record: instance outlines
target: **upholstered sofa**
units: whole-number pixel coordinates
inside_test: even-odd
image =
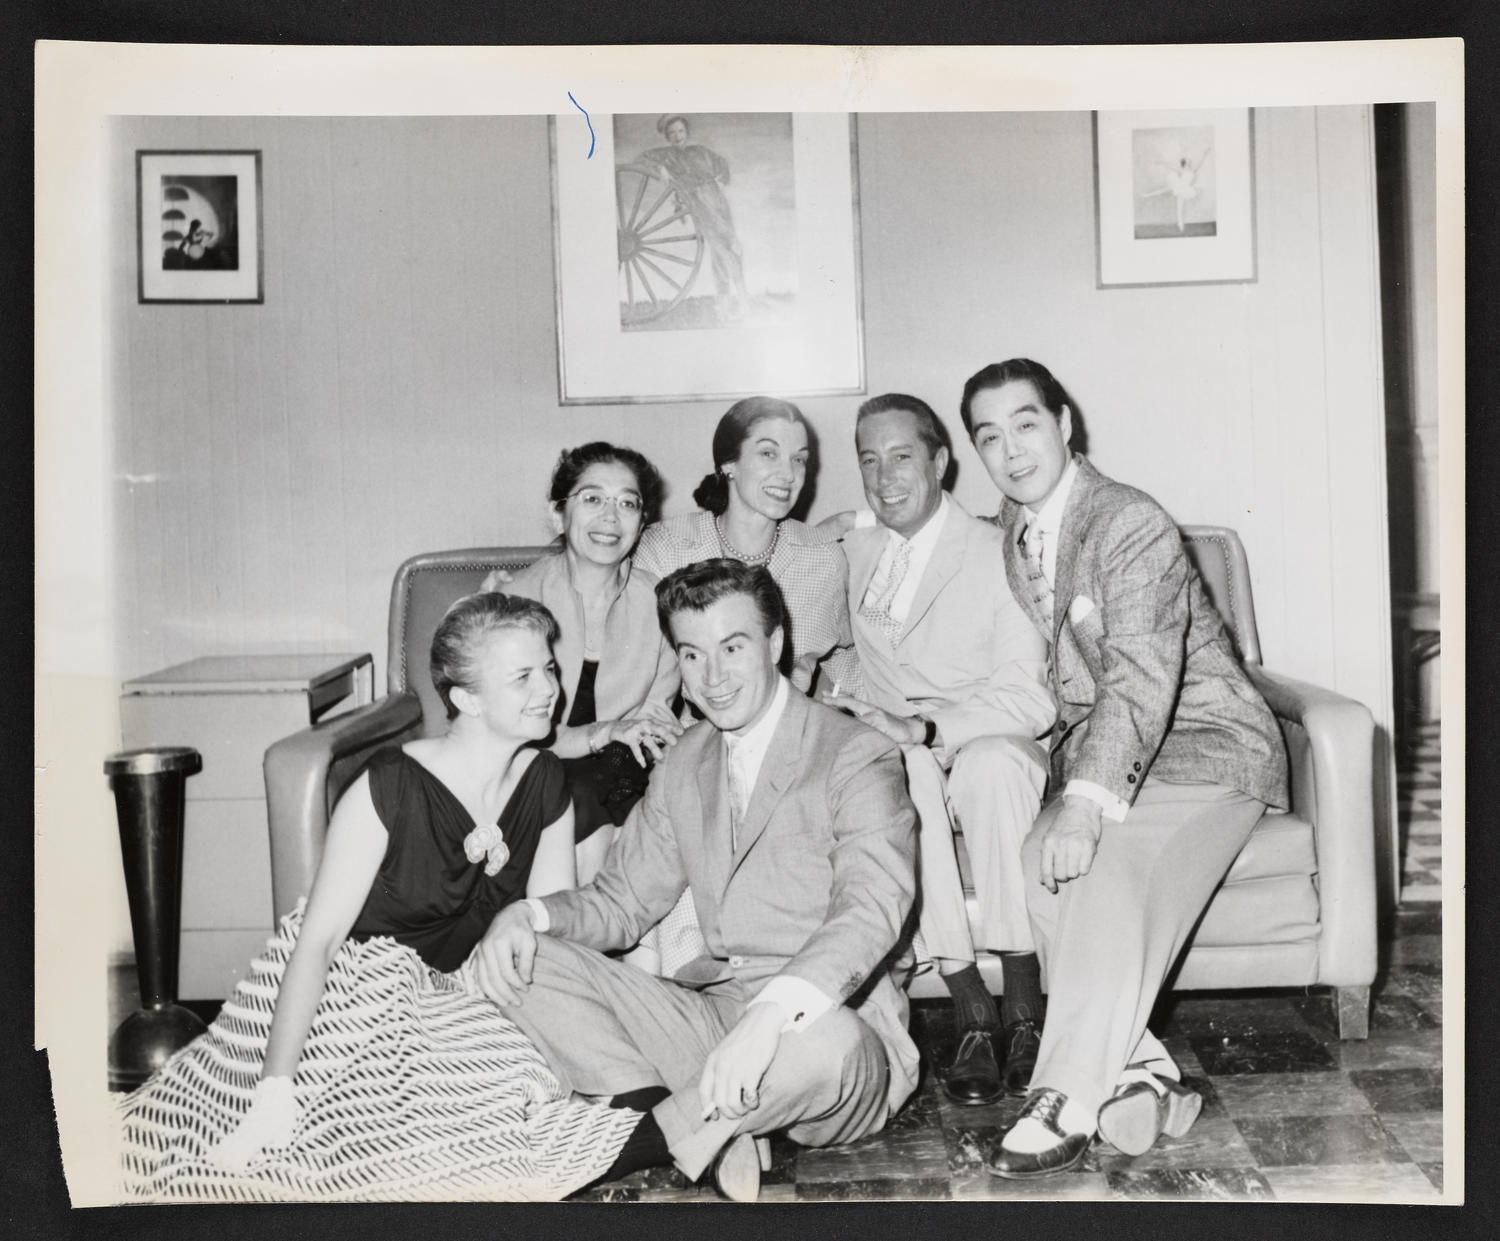
[[[1223,527],[1183,526],[1183,539],[1214,603],[1230,627],[1247,669],[1279,719],[1290,757],[1292,808],[1263,817],[1199,924],[1171,983],[1177,990],[1325,986],[1335,989],[1340,1037],[1364,1038],[1368,1031],[1369,989],[1376,971],[1376,896],[1372,794],[1372,718],[1365,706],[1335,693],[1263,669],[1245,555],[1236,533]],[[538,547],[497,547],[435,552],[410,558],[397,570],[390,601],[386,697],[375,703],[285,738],[267,750],[265,761],[275,913],[279,919],[310,889],[332,806],[376,749],[443,729],[446,717],[427,673],[428,647],[438,621],[452,600],[476,589],[493,568],[523,568],[546,549]],[[946,994],[929,973],[912,981],[913,996]],[[997,958],[989,958],[985,968],[993,989],[999,990]],[[960,864],[967,878],[967,857],[959,843]]]

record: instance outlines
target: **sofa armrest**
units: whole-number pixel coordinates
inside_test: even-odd
[[[332,807],[375,750],[418,733],[423,713],[417,695],[409,691],[393,695],[278,740],[265,753],[263,767],[268,809],[274,916],[278,921],[309,892],[321,855]]]
[[[1289,751],[1292,809],[1313,824],[1317,859],[1321,930],[1319,946],[1319,982],[1331,986],[1369,985],[1377,969],[1377,919],[1373,793],[1373,719],[1365,705],[1332,691],[1252,666],[1246,670],[1278,719]]]

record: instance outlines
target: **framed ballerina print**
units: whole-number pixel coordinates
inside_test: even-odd
[[[143,303],[262,303],[261,151],[136,151],[138,240],[138,300]]]
[[[848,113],[581,114],[556,117],[550,123],[560,402],[570,404],[726,399],[758,392],[786,397],[864,391],[855,127]]]
[[[1098,287],[1254,281],[1255,275],[1252,115],[1248,108],[1155,111],[1095,112],[1094,128]]]

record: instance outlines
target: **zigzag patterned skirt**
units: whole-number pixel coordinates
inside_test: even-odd
[[[124,1186],[127,1199],[138,1201],[555,1200],[598,1178],[609,1166],[638,1119],[638,1112],[571,1100],[534,1046],[476,987],[468,968],[442,975],[389,937],[343,944],[330,969],[324,996],[306,1040],[294,1087],[302,1116],[289,1147],[262,1151],[242,1173],[229,1172],[204,1160],[205,1151],[237,1125],[248,1109],[261,1068],[278,988],[300,925],[300,911],[287,916],[205,1034],[171,1058],[154,1077],[122,1101]]]

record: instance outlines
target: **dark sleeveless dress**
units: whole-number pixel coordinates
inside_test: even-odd
[[[535,756],[497,820],[511,855],[493,878],[465,856],[463,840],[475,825],[456,797],[430,771],[398,749],[378,754],[369,765],[371,798],[388,834],[387,850],[355,927],[333,960],[293,1079],[301,1117],[288,1146],[264,1149],[242,1172],[217,1167],[208,1152],[244,1119],[260,1076],[282,979],[301,927],[302,907],[287,916],[204,1035],[172,1057],[148,1082],[120,1103],[122,1192],[128,1201],[555,1200],[604,1173],[636,1124],[638,1113],[574,1100],[521,1030],[481,993],[469,955],[499,909],[522,896],[542,832],[569,805],[561,765],[548,751]]]
[[[633,807],[644,795],[651,765],[641,766],[628,746],[621,742],[612,742],[596,753],[561,760],[573,801],[575,841],[581,842],[606,824],[623,825]],[[588,726],[597,722],[595,686],[599,664],[594,660],[584,660],[566,724],[570,727]]]
[[[461,965],[502,907],[523,896],[542,830],[557,819],[570,804],[562,764],[551,752],[540,751],[525,770],[497,820],[511,855],[496,876],[485,876],[483,864],[468,862],[462,841],[476,825],[461,802],[430,770],[398,748],[378,753],[368,767],[371,798],[388,835],[388,846],[370,893],[348,936],[356,942],[384,934],[413,949],[431,967],[447,973]]]

